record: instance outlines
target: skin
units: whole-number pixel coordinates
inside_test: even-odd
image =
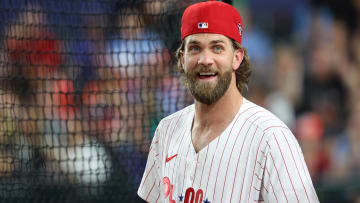
[[[209,77],[197,77],[195,80],[198,85],[206,85],[209,95],[219,81],[219,79],[224,72],[231,71],[231,80],[229,86],[224,92],[222,96],[211,104],[206,104],[199,101],[195,98],[195,115],[192,128],[192,141],[196,152],[198,152],[208,145],[213,140],[221,134],[231,122],[242,105],[243,99],[241,94],[236,87],[236,83],[235,72],[243,60],[244,52],[239,49],[234,50],[230,39],[222,35],[218,34],[200,33],[202,34],[194,34],[185,38],[185,48],[181,55],[181,63],[184,70],[185,74],[197,71],[200,66],[209,67],[211,71],[209,72],[216,72],[217,75]]]

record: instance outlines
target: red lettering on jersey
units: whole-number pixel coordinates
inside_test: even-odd
[[[203,197],[203,193],[202,189],[198,189],[200,190],[197,190],[196,194],[195,203],[202,203]]]
[[[194,201],[195,196],[195,192],[194,188],[190,187],[186,190],[185,194],[185,198],[184,203],[189,203],[193,203]],[[189,201],[190,196],[191,194],[191,198],[190,202]]]
[[[170,179],[168,177],[164,177],[162,181],[164,186],[166,187],[165,190],[164,198],[167,198],[169,195],[169,203],[175,203],[175,200],[172,199],[173,191],[173,186],[170,182]]]
[[[194,199],[195,199],[195,203],[202,203],[203,197],[203,193],[202,189],[198,189],[195,195],[195,191],[194,188],[190,187],[186,190],[185,194],[185,198],[184,203],[194,203]],[[189,199],[191,195],[191,199],[189,201]]]
[[[184,203],[202,203],[203,197],[203,191],[202,189],[198,189],[195,194],[195,192],[194,188],[190,187],[186,189]],[[165,188],[164,198],[167,199],[165,198],[169,197],[169,203],[176,203],[175,200],[172,199],[173,195],[173,186],[171,183],[169,178],[167,177],[163,177],[162,181],[163,185]],[[207,199],[206,202],[208,202]]]

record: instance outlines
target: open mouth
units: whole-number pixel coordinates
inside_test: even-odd
[[[213,79],[217,77],[217,73],[211,72],[201,72],[197,74],[198,79],[204,80],[208,80]]]

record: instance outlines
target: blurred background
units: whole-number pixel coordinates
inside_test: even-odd
[[[182,11],[196,0],[46,0],[0,0],[0,202],[142,202],[136,194],[145,165],[152,136],[160,119],[192,103],[192,99],[175,70],[174,53],[180,43],[180,22]],[[245,97],[273,112],[290,127],[300,143],[317,192],[321,202],[360,203],[360,89],[360,0],[235,0],[226,2],[234,5],[242,15],[244,23],[243,45],[248,49],[253,74]]]

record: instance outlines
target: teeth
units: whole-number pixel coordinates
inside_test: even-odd
[[[217,74],[213,73],[199,73],[201,77],[202,76],[214,76]]]

